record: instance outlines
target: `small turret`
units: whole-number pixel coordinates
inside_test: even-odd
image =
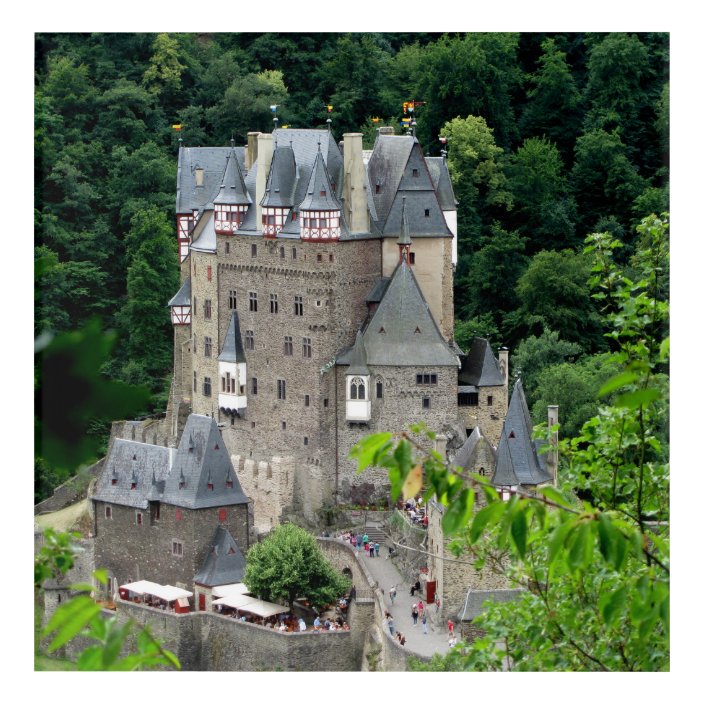
[[[234,147],[234,140],[228,157],[225,170],[218,194],[213,200],[215,222],[214,223],[216,234],[232,234],[238,230],[252,201],[246,188]]]
[[[302,221],[300,231],[302,240],[323,241],[338,240],[340,236],[340,224],[342,207],[332,188],[330,178],[318,144],[318,151],[307,190],[307,194],[299,206]]]
[[[233,311],[220,355],[218,359],[218,369],[220,380],[220,389],[218,399],[218,406],[223,413],[233,416],[242,415],[247,405],[247,397],[246,392],[247,378],[246,359],[240,331],[239,320],[237,311]]]
[[[370,382],[370,372],[366,363],[366,352],[363,338],[361,332],[358,332],[355,344],[352,350],[349,367],[346,373],[346,420],[351,421],[368,421],[371,417]]]

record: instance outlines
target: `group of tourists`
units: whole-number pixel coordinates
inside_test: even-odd
[[[411,497],[404,502],[400,501],[398,508],[404,512],[410,521],[414,524],[427,529],[428,523],[428,518],[425,505],[423,507],[423,499],[421,495],[419,498]]]
[[[349,544],[358,551],[364,549],[367,556],[372,558],[380,556],[380,544],[371,540],[367,534],[345,532],[340,535],[340,539],[344,542]]]

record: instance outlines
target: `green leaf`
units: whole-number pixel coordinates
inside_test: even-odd
[[[47,636],[56,630],[56,634],[47,651],[52,652],[64,645],[81,632],[96,615],[100,613],[100,608],[93,600],[86,596],[77,596],[57,609],[44,631]]]
[[[511,522],[511,535],[517,550],[521,558],[525,557],[526,550],[527,530],[528,526],[526,516],[527,505],[519,505],[517,510]]]
[[[625,606],[629,589],[629,584],[624,584],[613,591],[606,592],[599,598],[599,608],[605,623],[608,626],[612,626],[618,616],[622,613]]]
[[[443,532],[447,535],[451,535],[462,529],[470,520],[474,503],[474,491],[471,489],[464,489],[456,500],[455,498],[444,513],[442,520],[442,526]]]
[[[380,450],[387,448],[391,443],[392,434],[387,432],[374,434],[363,438],[350,449],[349,456],[352,459],[357,459],[358,464],[358,468],[357,472],[360,473],[370,466],[374,464],[374,459]]]
[[[560,555],[566,538],[568,534],[574,526],[574,521],[566,521],[557,527],[553,532],[548,545],[548,565],[552,566],[555,562],[557,557]]]
[[[550,501],[558,505],[566,508],[570,508],[570,503],[566,497],[563,494],[553,487],[549,486],[544,486],[537,489],[538,493],[542,495]]]
[[[470,542],[475,543],[484,530],[493,526],[499,521],[505,510],[506,506],[502,501],[496,501],[486,506],[479,511],[472,522],[470,529]]]
[[[583,567],[588,561],[590,550],[590,544],[592,541],[591,528],[588,522],[583,522],[576,527],[573,535],[567,559],[569,567],[573,571]]]
[[[631,371],[626,371],[608,380],[600,389],[597,396],[601,397],[615,390],[632,383],[638,379],[638,375]]]
[[[614,403],[617,407],[632,409],[636,409],[642,406],[646,407],[659,398],[662,394],[657,389],[647,388],[624,394],[618,397]]]

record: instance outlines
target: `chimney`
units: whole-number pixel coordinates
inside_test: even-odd
[[[546,462],[547,468],[553,479],[553,485],[557,487],[558,457],[558,440],[559,430],[550,431],[548,440],[550,447],[546,457]],[[555,405],[548,405],[548,429],[550,430],[553,426],[559,422],[559,406]]]
[[[247,148],[245,154],[245,171],[249,171],[257,159],[257,138],[260,133],[258,132],[249,132],[247,135]]]
[[[257,229],[262,229],[262,209],[260,204],[265,194],[266,185],[273,154],[273,143],[272,134],[258,133],[256,139],[257,145],[256,149],[258,160],[258,165],[256,179],[256,225]]]
[[[506,388],[508,386],[509,372],[509,351],[507,347],[503,347],[499,349],[499,365],[500,369],[503,379],[503,384]]]
[[[344,146],[343,150],[345,179],[343,193],[345,217],[352,233],[369,232],[369,223],[367,206],[366,175],[362,153],[362,133],[347,133],[343,135]]]
[[[394,128],[391,126],[381,126],[378,131],[380,135],[394,135]]]
[[[441,455],[442,459],[446,459],[448,437],[441,433],[437,433],[434,443],[434,451]]]

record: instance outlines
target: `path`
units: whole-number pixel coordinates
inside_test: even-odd
[[[446,622],[436,623],[435,610],[435,604],[424,604],[428,614],[428,635],[423,633],[420,617],[415,627],[411,615],[412,606],[420,597],[417,591],[412,598],[410,594],[410,585],[396,568],[393,558],[385,559],[388,552],[385,544],[381,548],[381,556],[372,558],[366,557],[363,550],[361,559],[384,593],[385,608],[392,614],[395,633],[401,631],[406,639],[405,648],[420,655],[430,656],[436,653],[445,654],[449,649]],[[392,607],[388,591],[394,584],[397,589],[397,595]]]

